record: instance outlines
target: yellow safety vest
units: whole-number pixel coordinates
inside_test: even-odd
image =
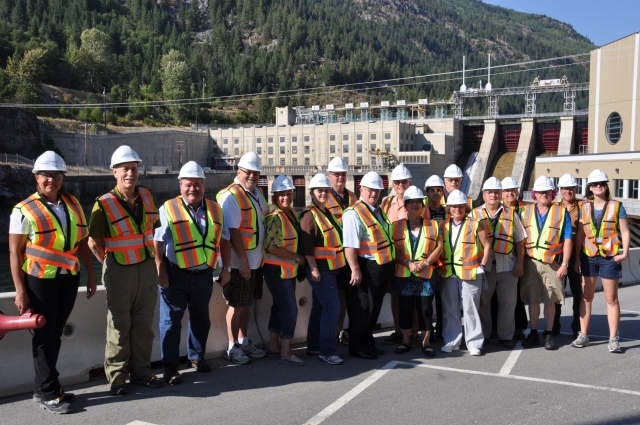
[[[301,217],[308,212],[312,214],[316,224],[322,233],[323,239],[323,246],[314,246],[314,258],[319,259],[326,260],[329,270],[335,270],[346,266],[346,259],[342,243],[341,232],[342,228],[336,228],[333,224],[316,205],[310,205],[301,213]],[[338,226],[341,224],[336,219]]]
[[[516,213],[514,209],[504,205],[498,213],[497,219],[495,223],[491,218],[483,205],[472,210],[472,218],[483,222],[491,242],[494,252],[502,254],[510,254],[514,246],[514,222]]]
[[[345,210],[339,200],[335,197],[330,190],[328,199],[326,205],[326,207],[337,219],[340,223],[342,220],[342,216]],[[353,206],[358,200],[354,193],[346,189],[344,189],[348,196],[350,206]]]
[[[542,228],[539,227],[536,210],[537,204],[533,203],[524,207],[523,214],[523,225],[527,234],[525,245],[526,252],[528,256],[544,263],[551,264],[557,255],[562,254],[563,250],[562,232],[565,218],[565,208],[557,204],[551,204],[544,221]]]
[[[81,207],[76,198],[70,195],[60,194],[61,200],[65,207],[67,215],[67,229],[63,229],[58,218],[38,193],[34,193],[15,207],[29,222],[34,232],[34,240],[27,241],[25,249],[22,270],[28,274],[43,279],[50,279],[56,277],[60,268],[68,270],[73,276],[80,271],[80,265],[76,254],[79,242],[88,235],[86,220]]]
[[[373,255],[377,263],[381,265],[389,262],[394,259],[394,246],[389,233],[389,223],[385,213],[381,210],[383,218],[383,223],[379,222],[374,216],[365,202],[359,200],[352,206],[345,210],[354,210],[358,215],[362,221],[365,227],[370,240],[369,242],[360,242],[360,247],[357,251],[359,255]]]
[[[258,241],[259,233],[258,221],[260,216],[248,193],[241,184],[234,182],[226,188],[220,191],[216,198],[219,203],[222,195],[228,191],[235,199],[241,211],[241,221],[239,229],[241,235],[243,246],[245,250],[252,250],[256,248]],[[260,191],[258,192],[267,205],[267,203]]]
[[[427,219],[423,219],[423,223],[415,249],[415,253],[412,249],[411,236],[411,232],[408,219],[404,219],[392,223],[393,232],[397,258],[409,258],[410,262],[426,260],[436,248],[439,231],[439,225],[435,220]],[[411,275],[410,269],[403,264],[395,263],[395,276],[405,278]],[[431,264],[416,275],[425,279],[430,279],[437,264]]]
[[[456,275],[463,280],[475,280],[477,275],[477,269],[481,262],[484,251],[484,249],[477,236],[477,234],[480,222],[469,217],[465,217],[458,234],[456,240],[452,240],[451,224],[452,226],[452,218],[448,218],[440,223],[440,232],[442,233],[444,241],[443,252],[441,256],[441,262],[442,266],[438,268],[441,277],[446,278]]]
[[[288,216],[280,209],[276,209],[265,217],[265,226],[269,226],[269,224],[274,218],[279,218],[281,223],[281,229],[283,240],[283,246],[280,247],[292,253],[297,253],[298,249],[298,232]],[[264,256],[263,263],[267,264],[276,265],[281,267],[281,273],[280,277],[283,279],[291,279],[297,276],[298,264],[293,260],[288,260],[272,255],[269,257]]]
[[[621,240],[619,232],[619,216],[621,202],[614,200],[609,200],[605,207],[602,215],[600,228],[596,230],[595,223],[593,201],[585,202],[581,205],[581,216],[580,220],[583,225],[585,236],[583,244],[583,252],[587,255],[592,257],[599,255],[605,257],[610,257],[618,255],[621,244]]]

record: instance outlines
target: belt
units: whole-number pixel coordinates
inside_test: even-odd
[[[209,271],[210,267],[209,267],[202,269],[193,270],[181,268],[177,265],[173,263],[170,261],[165,257],[165,263],[171,268],[184,273],[192,275],[199,275]]]

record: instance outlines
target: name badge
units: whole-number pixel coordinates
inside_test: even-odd
[[[595,239],[596,244],[602,244],[603,242],[603,238],[596,238],[596,241]]]

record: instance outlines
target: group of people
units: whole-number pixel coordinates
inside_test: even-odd
[[[394,351],[400,355],[419,345],[426,358],[437,356],[430,343],[443,338],[442,353],[459,350],[463,340],[471,356],[478,356],[495,333],[503,346],[511,349],[520,338],[524,347],[541,345],[537,324],[542,302],[545,320],[544,349],[555,350],[566,275],[573,294],[573,347],[589,346],[588,330],[597,276],[601,277],[607,302],[610,332],[609,352],[621,352],[617,335],[620,315],[617,293],[622,261],[628,256],[630,236],[623,204],[611,198],[606,173],[596,169],[589,175],[585,200],[576,199],[577,180],[568,174],[559,179],[561,198],[557,203],[553,180],[543,175],[534,182],[532,204],[521,204],[515,180],[490,177],[482,186],[482,205],[476,208],[461,189],[463,173],[455,164],[448,167],[442,177],[430,176],[423,189],[413,185],[410,171],[401,164],[390,174],[394,190],[385,198],[383,179],[373,170],[362,177],[358,196],[346,188],[348,168],[343,158],[332,158],[325,173],[315,174],[308,185],[311,202],[300,214],[293,209],[295,192],[292,180],[283,175],[274,178],[270,206],[257,185],[262,171],[261,158],[252,151],[240,157],[234,182],[218,193],[215,201],[204,198],[206,175],[194,160],[184,165],[178,175],[180,195],[158,207],[150,190],[138,185],[140,156],[128,146],[121,146],[112,154],[111,165],[117,186],[96,200],[88,224],[78,200],[64,191],[63,181],[67,169],[62,157],[48,150],[34,162],[36,192],[14,207],[10,225],[10,267],[16,290],[15,304],[21,315],[29,310],[46,316],[46,326],[34,331],[32,342],[35,375],[34,402],[54,413],[72,412],[75,396],[62,390],[56,367],[63,328],[73,308],[80,281],[80,259],[88,272],[87,299],[95,294],[96,282],[91,253],[101,262],[108,310],[105,370],[112,395],[126,395],[131,383],[157,388],[164,383],[151,372],[152,320],[160,292],[160,342],[164,382],[180,385],[179,354],[182,317],[189,310],[187,353],[191,366],[201,373],[212,369],[204,357],[210,328],[209,305],[216,280],[228,305],[226,317],[228,344],[224,358],[239,365],[273,354],[282,363],[299,367],[306,363],[290,351],[298,314],[295,286],[306,279],[312,289],[312,303],[307,332],[307,353],[333,366],[344,363],[336,348],[339,341],[349,345],[349,356],[372,360],[383,354],[373,335],[386,293],[390,292],[395,329],[382,343],[398,344]],[[262,297],[263,280],[272,296],[268,347],[257,348],[247,334],[252,305]],[[527,323],[523,302],[529,303],[530,331],[525,338]],[[345,310],[349,320],[348,331],[344,329]],[[436,312],[435,329],[432,321],[434,303]],[[214,281],[214,269],[222,268]]]

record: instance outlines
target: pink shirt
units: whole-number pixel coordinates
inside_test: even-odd
[[[407,216],[407,212],[404,206],[404,201],[401,206],[398,204],[396,195],[395,197],[394,195],[389,206],[388,211],[385,211],[390,222],[392,223],[399,220],[405,219]]]

